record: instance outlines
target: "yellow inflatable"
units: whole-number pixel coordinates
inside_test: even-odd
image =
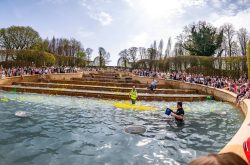
[[[128,102],[119,102],[112,104],[115,106],[113,107],[124,109],[130,110],[130,109],[134,110],[143,111],[156,110],[156,108],[154,107],[146,106],[142,105],[132,104]]]

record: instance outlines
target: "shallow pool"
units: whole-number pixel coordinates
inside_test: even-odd
[[[40,165],[49,164],[53,165],[112,164],[185,164],[192,159],[198,156],[213,152],[217,152],[229,141],[239,128],[243,120],[243,115],[233,106],[227,103],[211,101],[184,103],[185,115],[185,126],[179,126],[172,120],[163,113],[166,107],[174,108],[176,103],[172,102],[138,102],[138,104],[157,107],[155,111],[141,111],[117,109],[112,105],[117,101],[75,97],[55,96],[35,94],[29,94],[13,93],[0,91],[0,164],[17,165],[33,164]],[[142,135],[128,134],[122,130],[129,125],[142,125],[147,128],[147,132]],[[18,118],[13,114],[19,110],[31,112],[33,117],[25,118]]]

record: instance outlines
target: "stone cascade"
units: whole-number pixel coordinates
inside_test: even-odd
[[[137,79],[132,78],[129,74],[124,74],[116,72],[96,72],[92,73],[84,73],[81,78],[72,77],[70,80],[60,79],[42,78],[37,81],[33,82],[13,82],[12,85],[1,85],[0,89],[8,91],[39,93],[57,95],[80,96],[89,97],[93,97],[105,99],[109,99],[128,100],[129,96],[128,95],[132,87],[132,86],[136,86],[138,94],[138,100],[144,100],[171,101],[200,101],[205,100],[208,96],[198,94],[196,90],[180,89],[174,89],[168,88],[165,84],[161,84],[157,85],[157,89],[153,91],[148,89],[149,83],[141,83],[141,81]]]

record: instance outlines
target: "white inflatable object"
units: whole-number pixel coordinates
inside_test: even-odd
[[[23,111],[16,111],[15,114],[15,116],[25,118],[26,117],[30,117],[31,115],[31,113]]]

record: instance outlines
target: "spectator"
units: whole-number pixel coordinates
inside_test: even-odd
[[[158,81],[154,79],[153,79],[149,87],[150,90],[152,91],[156,89]]]

